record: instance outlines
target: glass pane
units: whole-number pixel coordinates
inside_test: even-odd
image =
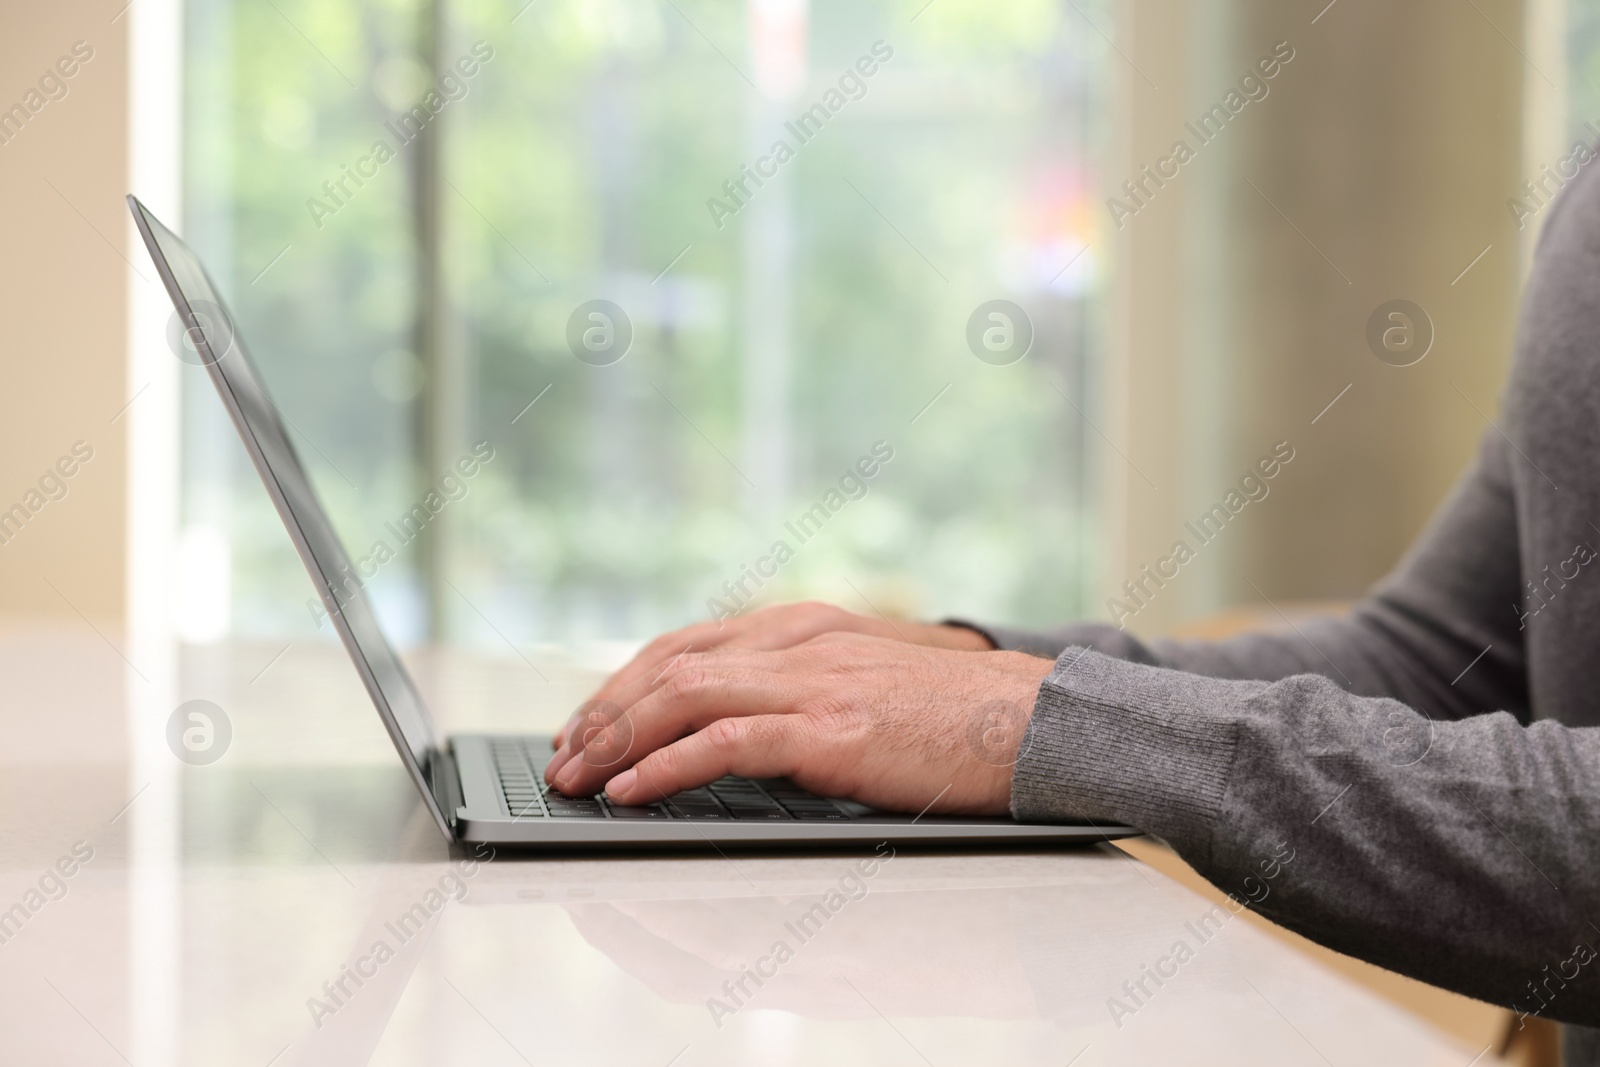
[[[363,557],[417,495],[416,398],[421,380],[413,342],[417,297],[414,209],[415,156],[400,154],[360,185],[351,175],[380,139],[396,140],[384,126],[429,80],[417,57],[424,10],[414,0],[193,4],[187,7],[185,167],[186,235],[226,294],[351,555]],[[199,586],[180,606],[180,625],[193,629],[195,616],[216,613],[215,597],[231,601],[232,629],[245,635],[307,632],[318,617],[313,589],[200,366],[185,368],[183,538],[187,577]],[[419,554],[400,549],[368,585],[388,624],[402,640],[423,635]]]
[[[424,634],[424,556],[402,528],[430,488],[439,492],[448,635],[475,642],[632,638],[776,599],[820,596],[859,611],[1048,623],[1083,612],[1094,575],[1100,298],[1108,237],[1097,197],[1110,130],[1114,21],[1107,5],[1049,0],[942,0],[872,5],[800,0],[543,0],[526,8],[484,1],[446,4],[433,73],[418,68],[433,15],[423,4],[341,1],[240,5],[190,4],[189,114],[189,234],[234,303],[354,555],[383,543],[394,559],[373,567],[378,606],[407,640]],[[232,627],[247,634],[307,630],[309,588],[227,428],[196,374],[188,413],[186,523],[221,530],[232,557]],[[425,123],[438,137],[443,327],[437,353],[417,355],[419,159],[406,135]],[[424,456],[421,364],[432,358],[437,382],[461,381],[443,440]],[[376,172],[340,192],[343,167]],[[448,470],[478,448],[470,477]],[[394,161],[363,164],[383,140]]]
[[[1600,140],[1600,0],[1570,0],[1566,5],[1565,43],[1567,63],[1565,85],[1567,92],[1566,133],[1591,148]],[[1545,78],[1544,73],[1536,71],[1531,77]]]

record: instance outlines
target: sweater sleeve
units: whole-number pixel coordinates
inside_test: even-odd
[[[1486,432],[1476,459],[1426,530],[1396,568],[1344,617],[1314,619],[1273,633],[1253,633],[1218,642],[1141,641],[1125,631],[1104,624],[1082,623],[1043,633],[958,622],[985,635],[995,646],[1055,659],[1069,646],[1080,646],[1135,663],[1164,666],[1218,678],[1276,680],[1307,673],[1320,674],[1354,695],[1393,697],[1438,718],[1457,719],[1495,709],[1507,710],[1523,722],[1529,718],[1517,513],[1510,484],[1505,440],[1493,430]]]
[[[1547,720],[1525,726],[1509,713],[1489,713],[1455,721],[1432,719],[1393,699],[1355,696],[1323,676],[1304,674],[1267,682],[1209,678],[1069,648],[1043,684],[1013,777],[1012,809],[1022,821],[1089,820],[1122,822],[1163,837],[1206,878],[1272,919],[1320,943],[1410,976],[1533,1015],[1590,1026],[1600,1024],[1600,867],[1591,860],[1600,818],[1600,728],[1569,728]]]

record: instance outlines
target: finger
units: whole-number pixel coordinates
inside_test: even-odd
[[[608,676],[585,703],[575,710],[568,720],[552,737],[552,746],[558,749],[564,745],[576,724],[584,715],[588,704],[594,701],[613,699],[614,694],[673,655],[671,648],[681,649],[678,655],[695,647],[692,640],[687,640],[690,631],[698,629],[699,625],[661,635],[644,646],[626,663]]]
[[[655,750],[720,718],[789,711],[794,706],[792,681],[780,681],[770,672],[733,665],[713,666],[697,660],[693,667],[679,669],[611,722],[571,737],[546,772],[546,780],[561,792],[583,796],[597,791],[602,783]]]
[[[650,642],[622,667],[612,673],[592,695],[591,700],[616,700],[617,694],[640,681],[654,675],[679,657],[697,651],[706,651],[719,646],[749,627],[754,616],[716,622],[700,623],[664,634]],[[581,706],[552,738],[552,746],[559,749],[565,744],[574,725],[584,712]]]
[[[626,709],[631,709],[677,673],[689,668],[727,670],[740,669],[775,671],[781,669],[781,662],[773,654],[726,648],[710,653],[701,653],[677,659],[659,674],[635,681],[618,694],[618,700],[590,700],[580,707],[562,744],[546,765],[544,779],[553,785],[569,761],[586,752],[591,744],[599,741],[602,747],[588,755],[588,763],[615,769],[618,757],[612,754],[618,747],[617,736],[633,728],[633,719],[624,720]],[[625,749],[633,737],[629,731],[621,747]],[[606,733],[614,724],[616,729]]]
[[[595,735],[623,719],[625,712],[623,706],[610,701],[592,699],[584,702],[574,714],[562,742],[545,766],[544,777],[547,783],[553,783],[563,766],[582,750]]]
[[[698,638],[700,643],[684,648],[653,670],[639,672],[626,682],[610,683],[595,695],[629,706],[626,694],[642,685],[648,691],[693,657],[712,652],[722,655],[734,651],[776,652],[796,648],[829,635],[854,638],[875,633],[876,621],[832,607],[808,603],[764,608],[744,620],[736,629],[731,621],[728,632],[713,640],[709,631],[698,635],[685,630],[682,635]]]
[[[705,729],[719,720],[764,715],[782,715],[797,708],[799,689],[794,680],[768,672],[738,668],[696,666],[677,671],[656,690],[637,703],[617,722],[593,735],[582,751],[573,755],[550,779],[555,788],[572,796],[594,793],[606,781],[653,752],[682,738],[687,733]]]
[[[728,775],[760,778],[793,776],[804,757],[814,754],[814,744],[804,723],[795,716],[768,714],[718,720],[692,735],[656,751],[605,783],[608,798],[621,805],[642,805],[710,783]]]
[[[760,626],[750,627],[724,642],[723,647],[777,651],[794,647],[830,633],[849,633],[854,634],[872,632],[877,625],[875,621],[849,612],[824,606],[814,609],[807,605],[795,605],[764,620]]]
[[[825,603],[804,602],[770,606],[727,620],[702,623],[667,634],[655,641],[609,679],[595,694],[595,698],[616,700],[618,692],[653,672],[659,673],[686,654],[718,648],[742,648],[773,650],[789,648],[830,632],[866,633],[893,636],[888,626],[870,618]]]
[[[710,621],[699,623],[667,633],[650,642],[631,660],[611,676],[597,692],[597,696],[609,697],[612,693],[654,673],[678,657],[695,650],[704,651],[718,646],[737,634],[750,624],[750,619],[731,619],[719,625]]]

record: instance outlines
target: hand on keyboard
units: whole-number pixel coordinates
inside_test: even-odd
[[[929,646],[976,651],[992,650],[987,640],[975,631],[959,627],[889,620],[860,615],[823,603],[805,602],[768,607],[718,622],[708,621],[667,633],[646,645],[633,659],[609,678],[590,700],[614,702],[620,694],[639,681],[654,678],[678,656],[716,648],[732,649],[779,650],[793,647],[828,633],[857,633]],[[553,738],[555,747],[562,746],[582,713],[581,708]]]
[[[1053,668],[1052,661],[1010,652],[975,653],[923,647],[878,637],[834,633],[779,651],[725,648],[679,656],[654,678],[641,679],[614,691],[615,721],[591,731],[574,732],[551,760],[544,777],[565,795],[591,795],[603,789],[614,804],[641,805],[733,775],[751,778],[786,778],[815,794],[852,799],[883,810],[1002,814],[1008,810],[1012,768],[1042,680]]]

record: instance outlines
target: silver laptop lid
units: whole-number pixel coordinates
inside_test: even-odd
[[[435,730],[422,698],[380,626],[348,556],[308,478],[280,414],[259,375],[233,319],[195,254],[130,194],[127,199],[143,239],[175,307],[291,537],[336,628],[425,803],[447,835],[454,835],[432,792],[427,772],[436,753]]]

